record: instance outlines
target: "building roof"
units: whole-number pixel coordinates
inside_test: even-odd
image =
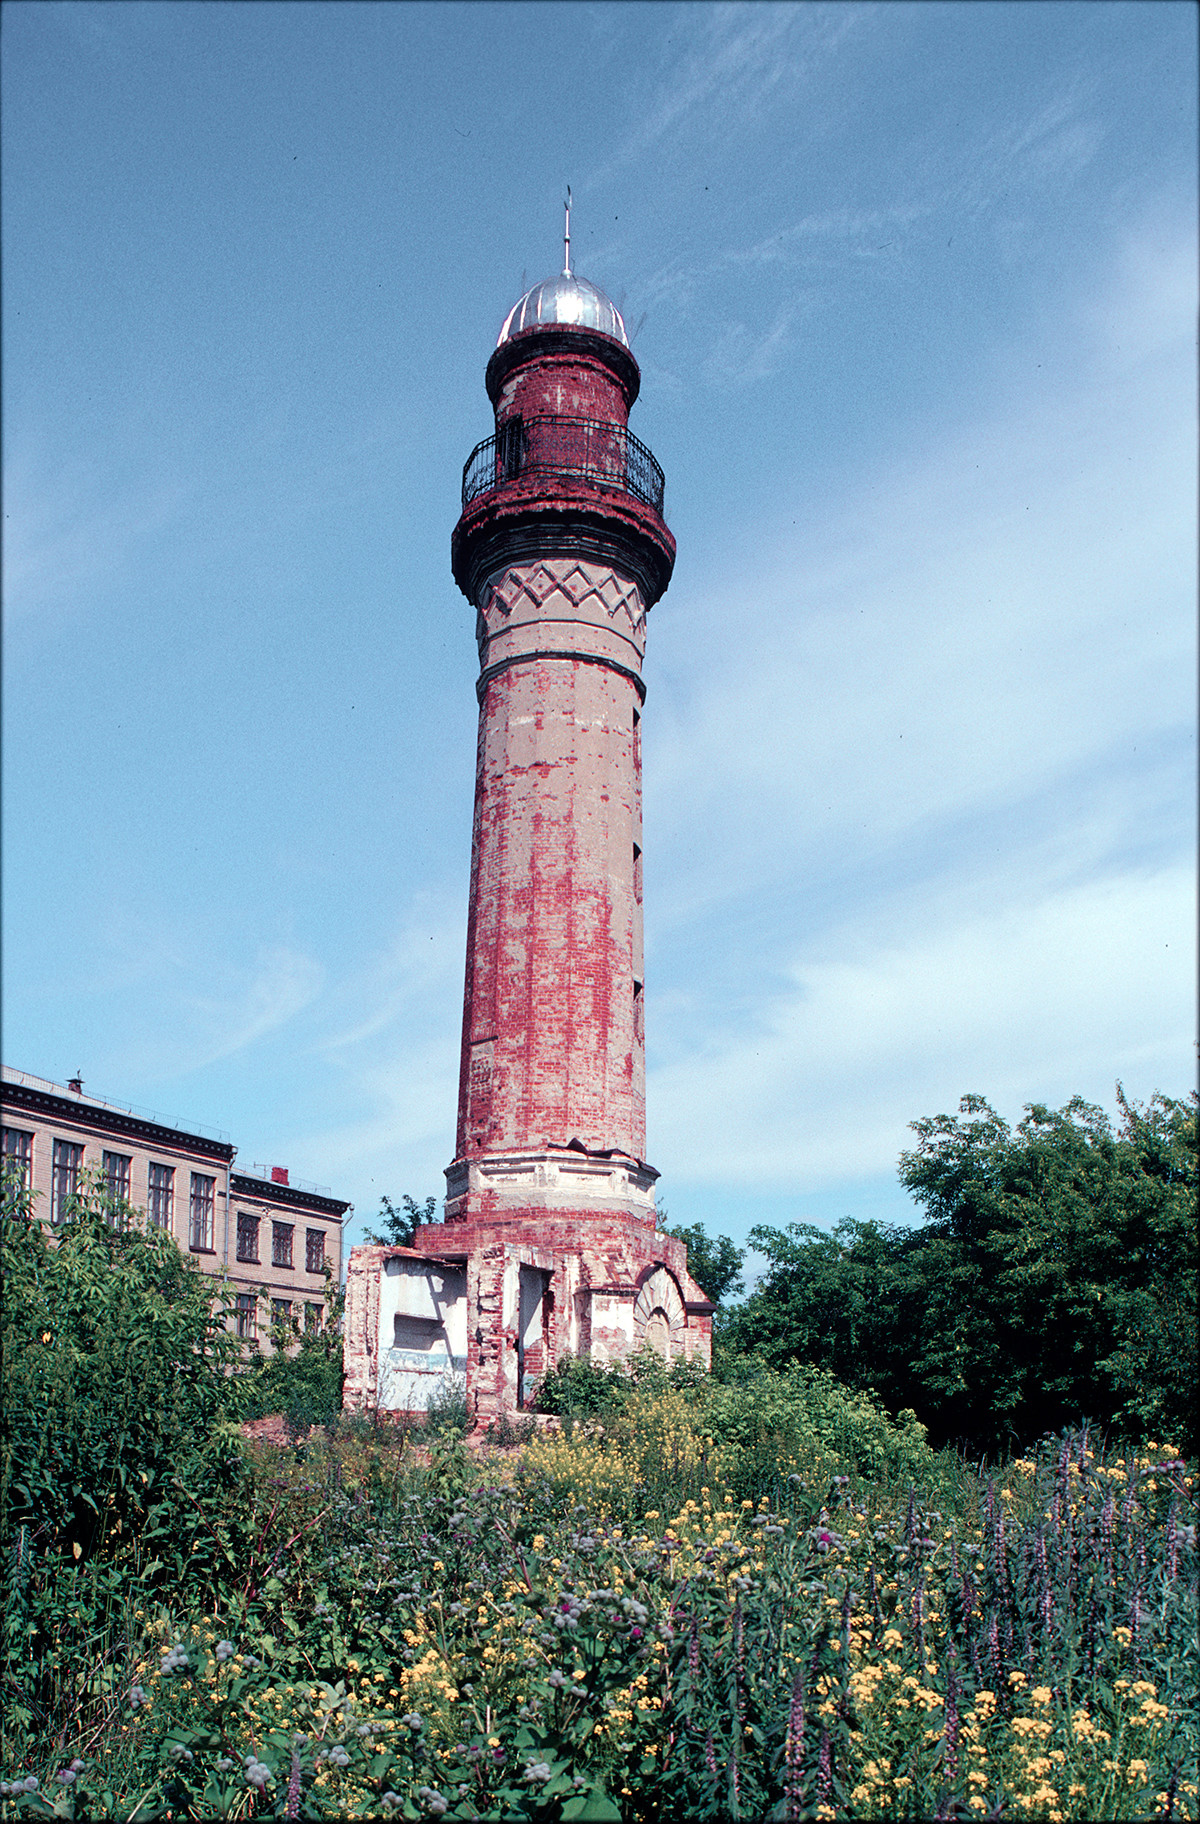
[[[604,292],[587,280],[569,272],[563,272],[531,288],[510,310],[498,337],[498,348],[520,332],[548,324],[557,324],[594,330],[612,337],[628,348],[629,343],[622,315]]]
[[[237,1150],[219,1130],[205,1130],[197,1124],[179,1125],[149,1111],[112,1103],[6,1066],[2,1070],[2,1097],[5,1107],[114,1135],[151,1145],[173,1146],[178,1149],[231,1162]]]
[[[335,1198],[325,1190],[258,1174],[271,1168],[241,1169],[231,1171],[230,1187],[233,1197],[265,1203],[281,1209],[317,1214],[339,1222],[353,1206],[350,1202]]]

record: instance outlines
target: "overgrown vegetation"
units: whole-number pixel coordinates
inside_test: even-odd
[[[1124,1818],[1197,1816],[1196,1475],[1178,1436],[1148,1422],[1184,1378],[1147,1352],[1141,1401],[1113,1398],[1123,1443],[1074,1422],[986,1465],[930,1444],[920,1413],[871,1392],[855,1356],[806,1360],[796,1319],[881,1284],[796,1240],[800,1291],[789,1307],[774,1263],[756,1349],[725,1349],[719,1376],[642,1354],[627,1375],[568,1360],[543,1385],[558,1420],[498,1427],[482,1456],[464,1443],[465,1408],[407,1434],[344,1414],[306,1432],[340,1383],[340,1346],[328,1330],[238,1376],[222,1300],[163,1235],[145,1233],[91,1184],[52,1246],[10,1190],[3,1219],[5,1432],[0,1537],[6,1568],[0,1815],[83,1817],[378,1817],[551,1821],[934,1817]],[[983,1103],[924,1126],[905,1168],[924,1195],[942,1268],[1012,1276],[999,1302],[1027,1291],[1026,1315],[1070,1310],[1068,1263],[1112,1264],[1108,1330],[1068,1329],[1065,1375],[1099,1333],[1112,1389],[1132,1382],[1112,1335],[1151,1336],[1130,1265],[1093,1249],[1084,1200],[1102,1192],[1148,1286],[1177,1246],[1178,1106],[1157,1102],[1110,1136],[1077,1106],[1004,1132]],[[981,1398],[1014,1431],[1040,1415],[1037,1347],[1027,1346],[1020,1377],[980,1378]],[[268,1404],[291,1419],[288,1446],[247,1445],[234,1421]],[[901,1302],[914,1360],[933,1345],[935,1323]],[[959,1395],[927,1367],[910,1381],[931,1402]],[[988,1318],[992,1363],[1012,1350],[1000,1311]],[[856,1305],[859,1346],[883,1331]],[[1040,1234],[1053,1266],[1017,1244]]]

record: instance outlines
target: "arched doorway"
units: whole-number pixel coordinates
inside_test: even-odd
[[[668,1315],[659,1307],[655,1307],[646,1321],[644,1333],[644,1344],[649,1346],[667,1362],[671,1361],[671,1329]]]

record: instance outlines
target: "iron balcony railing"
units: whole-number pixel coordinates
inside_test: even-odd
[[[663,471],[649,449],[621,425],[583,418],[543,416],[509,420],[496,434],[480,443],[472,452],[463,470],[462,501],[464,510],[476,498],[517,479],[538,475],[580,478],[598,486],[630,494],[662,514],[665,482]]]

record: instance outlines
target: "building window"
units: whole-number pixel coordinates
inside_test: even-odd
[[[33,1132],[6,1127],[3,1130],[3,1154],[5,1167],[19,1189],[28,1190],[32,1188]]]
[[[50,1217],[51,1223],[57,1225],[67,1216],[69,1202],[77,1196],[83,1160],[83,1145],[55,1139],[53,1143]]]
[[[325,1269],[325,1234],[323,1230],[307,1229],[306,1234],[306,1270],[311,1273],[323,1273]]]
[[[293,1264],[293,1241],[294,1227],[290,1224],[276,1222],[272,1224],[273,1235],[272,1240],[272,1265],[277,1268],[291,1268]]]
[[[251,1341],[256,1340],[256,1313],[257,1299],[254,1293],[240,1293],[236,1295],[235,1322],[236,1333],[239,1338]]]
[[[189,1236],[189,1246],[192,1251],[213,1252],[215,1193],[215,1177],[193,1172],[191,1176]]]
[[[132,1157],[107,1151],[102,1154],[103,1179],[106,1196],[115,1203],[128,1206],[131,1184]],[[107,1216],[111,1224],[123,1228],[128,1227],[128,1210],[110,1209]]]
[[[260,1223],[257,1217],[245,1212],[239,1212],[237,1218],[237,1261],[242,1262],[259,1263],[259,1231]]]
[[[290,1300],[278,1298],[271,1298],[271,1316],[272,1326],[282,1325],[290,1325],[291,1320],[292,1304]]]
[[[315,1331],[320,1329],[322,1320],[323,1306],[319,1303],[305,1303],[305,1328],[309,1331]]]
[[[173,1223],[173,1204],[174,1168],[163,1164],[151,1162],[148,1168],[148,1185],[147,1212],[150,1227],[170,1231]]]

